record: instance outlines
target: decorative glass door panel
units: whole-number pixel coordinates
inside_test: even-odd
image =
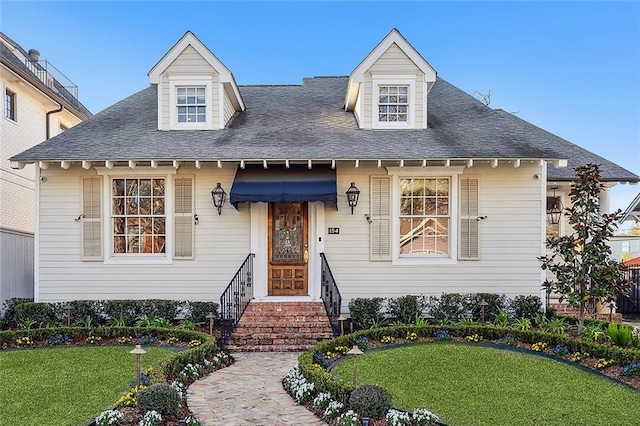
[[[307,278],[308,244],[308,216],[306,203],[271,203],[269,209],[269,276],[268,295],[308,295]]]

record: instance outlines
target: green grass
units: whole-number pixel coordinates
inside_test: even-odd
[[[401,347],[368,353],[358,359],[358,384],[380,384],[392,393],[394,407],[407,410],[423,407],[435,412],[448,424],[457,426],[470,425],[567,425],[640,425],[640,393],[604,378],[554,360],[534,355],[469,344],[429,343]],[[353,362],[349,360],[336,365],[332,372],[345,380],[353,380]]]
[[[121,393],[128,390],[128,385],[135,377],[135,355],[129,354],[131,346],[81,346],[9,351],[0,351],[0,426],[21,425],[88,425],[86,420],[106,409],[111,408]],[[145,349],[149,352],[142,357],[143,368],[158,365],[160,361],[170,358],[175,352],[169,349],[151,347]]]

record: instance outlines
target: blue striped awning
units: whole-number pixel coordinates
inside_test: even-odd
[[[269,165],[267,169],[258,164],[249,164],[244,169],[238,168],[230,193],[230,203],[237,207],[238,203],[247,202],[307,202],[320,201],[337,203],[336,171],[328,164],[316,164],[310,169],[305,165],[293,164],[288,168],[284,165]]]

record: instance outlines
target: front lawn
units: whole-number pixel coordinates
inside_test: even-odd
[[[380,384],[393,394],[393,406],[407,411],[422,407],[435,412],[447,423],[453,425],[611,425],[637,425],[640,418],[640,393],[604,378],[563,363],[535,355],[470,344],[433,342],[370,352],[358,358],[358,384]],[[347,381],[352,380],[352,361],[348,360],[335,365],[332,373]]]
[[[121,394],[129,389],[129,384],[135,377],[135,356],[129,353],[133,346],[80,346],[54,348],[0,351],[0,425],[57,425],[86,425],[91,417],[112,406]],[[148,353],[142,356],[143,367],[158,366],[160,362],[174,356],[175,351],[167,348],[145,347]]]

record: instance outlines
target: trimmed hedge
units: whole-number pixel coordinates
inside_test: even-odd
[[[69,312],[71,325],[88,325],[95,326],[104,325],[114,320],[123,320],[125,325],[133,326],[138,318],[145,315],[154,318],[163,318],[173,322],[179,315],[183,314],[185,318],[197,323],[208,323],[205,317],[211,311],[217,320],[219,313],[219,306],[216,302],[167,300],[161,299],[135,300],[78,300],[67,302],[48,303],[44,302],[35,303],[27,299],[9,299],[5,304],[4,322],[6,327],[15,328],[26,322],[33,322],[32,327],[52,327],[65,326],[67,322],[67,314],[63,307],[68,304],[72,307]]]
[[[470,335],[477,334],[488,340],[498,340],[510,333],[514,338],[525,343],[532,344],[538,342],[545,342],[550,348],[559,345],[566,345],[571,352],[587,352],[597,358],[614,359],[618,365],[640,362],[640,350],[623,348],[606,345],[566,336],[538,331],[520,331],[509,328],[478,324],[466,326],[457,325],[445,326],[434,325],[422,326],[400,326],[380,328],[360,331],[320,343],[301,354],[298,359],[301,372],[308,381],[314,383],[318,392],[327,392],[331,394],[333,399],[346,404],[354,388],[352,384],[341,382],[335,379],[327,372],[313,363],[314,353],[321,353],[334,352],[335,347],[342,346],[350,347],[356,344],[356,340],[362,336],[372,340],[380,340],[384,336],[390,336],[399,339],[404,339],[409,331],[416,334],[419,338],[433,337],[436,330],[445,330],[452,336],[463,338]]]
[[[429,313],[438,321],[446,319],[453,321],[461,320],[470,315],[470,319],[477,321],[482,320],[482,309],[479,303],[484,300],[488,304],[485,308],[484,317],[486,322],[493,322],[500,311],[507,312],[512,319],[519,318],[528,318],[534,321],[537,313],[542,312],[542,305],[540,297],[535,295],[529,296],[520,295],[508,300],[504,294],[488,293],[444,293],[439,296],[424,296],[408,295],[396,298],[385,299],[381,297],[352,299],[348,304],[352,322],[356,330],[369,328],[374,325],[378,325],[389,320],[411,324],[415,323],[416,317],[424,318],[424,313]]]

